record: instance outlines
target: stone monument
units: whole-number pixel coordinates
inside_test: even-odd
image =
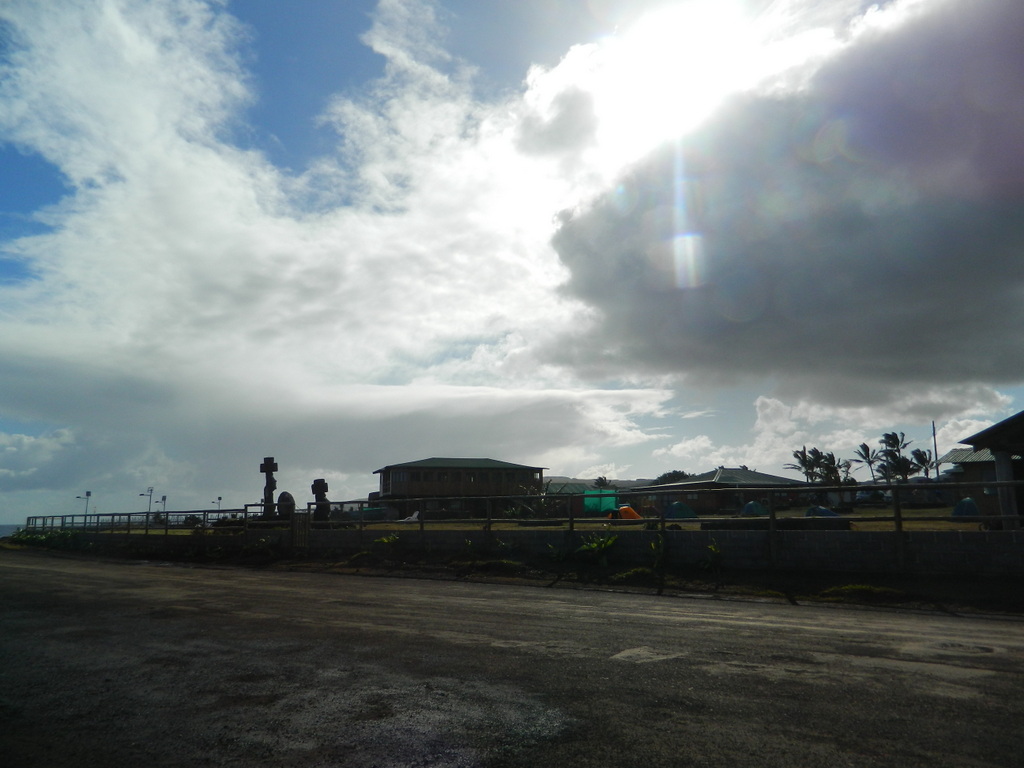
[[[271,518],[275,515],[274,492],[277,486],[277,483],[273,473],[278,470],[278,466],[273,457],[265,457],[263,462],[260,466],[260,472],[264,474],[266,479],[263,497],[263,514],[265,518]]]
[[[296,508],[296,502],[293,496],[290,492],[284,491],[278,496],[277,503],[277,516],[282,519],[292,519],[294,513]]]
[[[314,497],[316,503],[313,517],[314,521],[323,522],[329,521],[330,517],[330,503],[326,495],[328,491],[328,482],[323,478],[314,480],[311,486],[311,491]]]

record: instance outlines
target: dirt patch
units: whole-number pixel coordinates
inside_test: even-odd
[[[362,557],[353,565],[346,560],[282,559],[242,565],[288,571],[329,572],[370,577],[381,576],[517,584],[582,589],[594,589],[708,597],[716,599],[737,599],[801,603],[834,603],[962,613],[993,613],[1024,614],[1024,578],[922,576],[918,575],[873,575],[803,572],[724,571],[714,575],[703,569],[693,568],[659,574],[648,568],[617,569],[589,564],[572,565],[502,560],[384,560]]]
[[[572,562],[543,559],[528,561],[495,558],[431,557],[411,553],[401,558],[364,551],[345,556],[335,554],[303,558],[274,556],[269,553],[216,556],[194,553],[188,560],[206,565],[286,571],[437,580],[458,580],[498,584],[502,583],[575,589],[593,589],[674,595],[702,596],[713,599],[736,599],[785,602],[792,604],[829,603],[960,613],[1024,614],[1024,577],[954,576],[907,574],[850,574],[825,572],[747,571],[694,567],[657,570],[641,567],[619,568],[591,561]],[[102,556],[140,559],[134,555],[111,552]],[[7,539],[0,541],[0,547],[22,549]],[[95,556],[63,550],[56,553],[65,556]]]

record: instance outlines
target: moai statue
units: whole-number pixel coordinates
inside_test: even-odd
[[[296,503],[294,498],[290,492],[285,491],[278,496],[277,505],[278,516],[283,519],[291,520],[296,508]]]
[[[260,472],[265,475],[266,480],[263,497],[263,511],[264,517],[268,519],[273,517],[275,513],[274,496],[274,492],[277,486],[273,473],[278,470],[278,466],[273,457],[265,457],[263,462],[260,466]]]
[[[314,521],[327,522],[330,518],[330,503],[326,495],[328,491],[328,484],[325,479],[315,479],[311,486],[311,491],[314,497],[316,503],[313,517]]]

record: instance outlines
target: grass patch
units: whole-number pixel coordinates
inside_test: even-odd
[[[835,586],[822,590],[819,594],[819,598],[829,600],[851,600],[861,602],[900,602],[908,600],[906,592],[890,587],[866,584],[851,584],[849,585]]]
[[[612,574],[608,579],[610,583],[617,584],[632,584],[647,585],[655,583],[657,578],[652,569],[647,567],[638,567],[629,570]]]

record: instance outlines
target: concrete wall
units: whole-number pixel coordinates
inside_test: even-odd
[[[868,573],[905,572],[944,574],[1024,574],[1024,531],[986,531],[890,532],[811,530],[770,532],[733,530],[695,531],[668,530],[662,535],[669,566],[692,567],[708,563],[714,546],[722,568],[807,570]],[[342,558],[362,550],[388,554],[420,552],[438,556],[460,555],[514,559],[570,557],[592,534],[555,530],[521,530],[489,532],[482,530],[422,530],[414,527],[399,532],[394,544],[380,541],[393,532],[369,529],[310,530],[307,546],[293,553]],[[120,548],[154,557],[205,553],[290,552],[292,540],[290,530],[247,531],[243,533],[178,536],[85,532],[82,536],[102,547]],[[609,564],[621,568],[653,565],[658,531],[624,529],[612,531],[619,538],[607,552]]]

